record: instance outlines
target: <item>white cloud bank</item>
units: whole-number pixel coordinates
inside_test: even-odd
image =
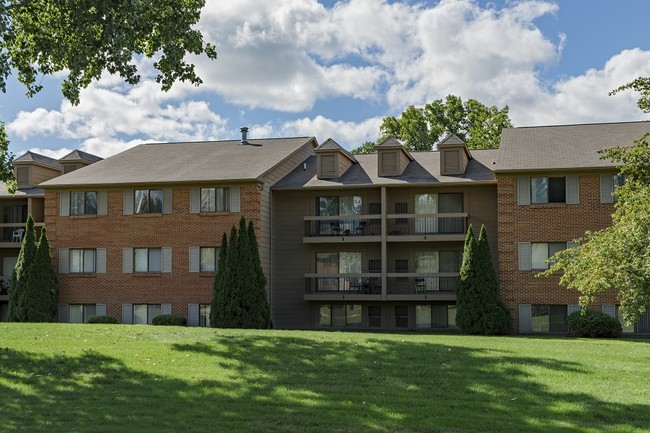
[[[84,150],[105,156],[144,141],[163,141],[213,139],[234,136],[225,112],[269,110],[278,114],[251,127],[251,136],[288,135],[315,135],[321,141],[330,136],[349,148],[377,138],[382,116],[399,114],[408,104],[418,105],[453,94],[477,99],[487,104],[509,105],[514,125],[548,124],[635,120],[643,117],[635,105],[636,96],[630,91],[610,98],[608,91],[639,76],[650,76],[650,52],[634,49],[626,50],[581,75],[543,83],[539,71],[554,66],[562,56],[565,35],[544,35],[534,23],[538,18],[559,12],[556,4],[545,1],[509,2],[503,9],[483,8],[472,0],[444,0],[433,5],[366,0],[339,2],[329,9],[314,0],[243,0],[236,2],[207,2],[200,25],[206,39],[217,44],[218,60],[195,59],[200,76],[204,79],[201,97],[213,95],[227,102],[211,103],[195,99],[199,93],[191,86],[177,85],[165,95],[149,75],[136,87],[127,87],[109,76],[82,92],[80,106],[74,107],[64,101],[57,110],[38,109],[21,113],[8,125],[10,132],[22,138],[45,135],[80,141]],[[349,97],[375,108],[366,118],[329,118],[308,112],[318,103],[335,98],[340,105]]]

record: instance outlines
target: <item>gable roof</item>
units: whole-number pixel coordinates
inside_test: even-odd
[[[437,147],[449,145],[454,145],[452,146],[461,145],[466,145],[466,143],[459,137],[455,134],[453,133],[449,133],[439,142],[437,143]]]
[[[48,187],[95,185],[162,184],[219,181],[257,180],[285,159],[304,146],[310,144],[315,147],[317,141],[312,137],[295,137],[297,138],[255,139],[248,140],[248,144],[242,144],[240,140],[145,144],[139,145],[120,153],[80,169],[44,182],[39,186]]]
[[[60,163],[55,159],[36,153],[28,151],[26,153],[17,158],[13,159],[13,164],[23,164],[34,163],[44,165],[57,170],[61,169]]]
[[[394,136],[390,135],[376,145],[376,150],[378,152],[384,149],[399,149],[402,153],[406,155],[410,161],[413,161],[414,159],[410,152],[405,148],[401,142],[397,140]]]
[[[93,163],[98,162],[104,158],[76,149],[71,152],[58,160],[61,162],[84,161],[84,162]]]
[[[325,142],[318,146],[314,151],[318,153],[324,151],[337,151],[341,153],[347,157],[352,162],[356,163],[356,160],[354,156],[341,146],[334,140],[329,137]]]
[[[516,172],[529,171],[589,169],[615,167],[612,161],[602,159],[598,151],[616,146],[628,146],[650,130],[650,121],[589,124],[510,128],[503,130],[496,163],[493,167],[495,172]]]

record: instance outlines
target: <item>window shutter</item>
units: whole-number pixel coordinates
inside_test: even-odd
[[[166,188],[164,189],[163,190],[163,214],[171,214],[172,212],[172,189],[170,188]]]
[[[98,215],[107,215],[107,191],[103,190],[105,191],[98,191],[98,195],[97,212]]]
[[[443,152],[444,164],[444,170],[445,174],[455,174],[460,171],[460,157],[459,150],[449,150]]]
[[[336,172],[335,155],[321,155],[321,176],[325,177],[329,177],[336,176]]]
[[[241,211],[240,202],[240,187],[238,186],[232,186],[234,187],[230,187],[230,212],[239,212]]]
[[[132,304],[122,304],[122,323],[125,324],[132,324],[133,322],[133,308]]]
[[[133,273],[133,248],[123,248],[123,273]]]
[[[96,315],[99,316],[106,316],[106,304],[96,304]]]
[[[569,315],[573,313],[581,310],[580,305],[570,304],[567,307],[567,315]]]
[[[168,303],[164,304],[161,304],[161,314],[165,315],[169,315],[172,314],[172,305]]]
[[[58,256],[59,264],[59,273],[61,274],[65,274],[69,273],[69,249],[67,248],[60,248],[59,251],[59,258]]]
[[[172,271],[172,248],[170,247],[164,247],[162,248],[161,249],[162,261],[161,272],[166,273],[171,273]]]
[[[60,194],[60,216],[69,216],[70,202],[70,192],[68,191],[62,191]]]
[[[96,251],[96,273],[106,273],[106,265],[107,253],[105,248],[97,248]]]
[[[199,304],[188,304],[188,326],[190,326],[194,327],[199,326]]]
[[[579,176],[566,176],[566,204],[579,204]]]
[[[133,213],[134,199],[134,190],[132,189],[126,189],[124,190],[123,213],[125,215],[132,215]]]
[[[30,186],[30,176],[29,167],[18,167],[20,168],[16,168],[16,175],[17,187],[20,188],[29,188]]]
[[[602,312],[612,317],[616,317],[616,309],[615,305],[611,304],[606,304],[602,305]]]
[[[519,242],[518,245],[519,267],[519,271],[527,271],[532,269],[532,258],[531,243],[527,242]]]
[[[567,243],[567,249],[574,248],[578,247],[580,244],[579,242],[570,241],[568,242]]]
[[[189,272],[193,273],[197,272],[200,272],[200,248],[198,247],[189,247]]]
[[[381,165],[382,175],[387,176],[393,175],[397,174],[397,152],[381,152]]]
[[[518,179],[518,205],[530,205],[530,178],[521,176]]]
[[[600,176],[600,203],[613,203],[614,199],[612,194],[614,189],[613,176],[612,174],[604,174]]]
[[[191,188],[190,191],[190,213],[200,213],[200,202],[201,198],[200,193],[200,188]]]
[[[529,333],[532,331],[531,308],[531,304],[519,304],[519,333]]]
[[[69,308],[68,304],[59,304],[58,307],[58,322],[61,323],[68,323],[69,321]]]

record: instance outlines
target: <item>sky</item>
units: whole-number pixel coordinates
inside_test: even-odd
[[[378,138],[380,124],[385,116],[398,116],[409,105],[420,106],[450,94],[476,99],[487,105],[507,106],[515,126],[650,120],[636,105],[637,95],[632,90],[609,97],[609,91],[640,76],[650,76],[650,40],[646,22],[650,12],[649,0],[582,0],[530,1],[494,0],[391,1],[373,0],[328,1],[304,0],[249,0],[227,1],[207,0],[198,27],[218,51],[218,60],[191,57],[204,83],[199,87],[177,82],[168,93],[160,91],[150,59],[136,59],[143,79],[135,86],[126,85],[119,77],[106,75],[81,92],[81,104],[73,107],[60,93],[61,76],[41,77],[45,90],[28,99],[23,86],[11,79],[4,94],[0,94],[0,120],[6,123],[11,152],[18,156],[29,150],[58,158],[77,148],[104,158],[141,143],[232,139],[240,137],[239,127],[249,127],[249,138],[315,136],[320,143],[331,137],[348,150]]]

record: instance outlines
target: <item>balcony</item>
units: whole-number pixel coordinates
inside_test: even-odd
[[[0,301],[8,301],[8,295],[9,279],[7,278],[5,279],[0,279]]]
[[[387,241],[464,241],[467,229],[467,213],[435,213],[431,214],[391,214],[387,216]]]
[[[391,273],[387,274],[387,300],[456,300],[455,288],[459,275],[456,271],[452,273]]]
[[[352,242],[379,242],[381,239],[381,217],[377,215],[348,215],[344,216],[309,216],[304,218],[304,243],[329,243]]]
[[[382,297],[381,276],[376,273],[325,274],[321,273],[305,274],[305,300],[381,300]]]
[[[25,223],[0,223],[0,247],[16,248],[20,248],[23,237],[24,237]],[[45,224],[41,222],[42,223],[35,223],[36,239],[38,241],[40,234],[40,228]]]

